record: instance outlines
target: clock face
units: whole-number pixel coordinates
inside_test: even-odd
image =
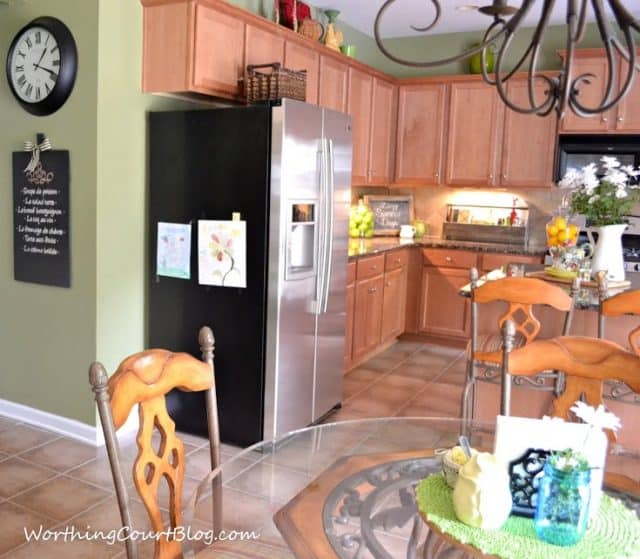
[[[58,80],[60,71],[60,51],[58,43],[54,36],[43,27],[33,26],[24,31],[17,39],[12,55],[9,69],[11,82],[16,95],[23,101],[27,103],[39,103],[50,95]]]

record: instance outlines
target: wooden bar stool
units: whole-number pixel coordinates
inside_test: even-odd
[[[129,531],[134,530],[128,492],[122,467],[116,431],[125,423],[133,407],[137,404],[140,424],[137,437],[138,453],[133,469],[134,483],[147,511],[154,531],[161,532],[165,529],[158,500],[159,485],[163,478],[167,482],[170,498],[170,528],[182,526],[182,491],[185,469],[185,456],[183,443],[176,434],[174,422],[167,413],[165,395],[174,388],[186,391],[206,391],[206,398],[212,471],[220,465],[220,446],[213,362],[214,338],[210,328],[204,326],[200,331],[199,339],[204,361],[199,360],[186,353],[174,353],[161,349],[152,349],[132,355],[124,359],[110,379],[100,362],[94,362],[89,369],[89,377],[97,404],[118,501],[123,526]],[[182,557],[181,543],[163,536],[156,540],[154,558],[159,559],[171,559]],[[136,540],[126,539],[127,559],[139,558]],[[155,451],[153,441],[154,432],[160,435],[160,443]]]
[[[516,347],[527,344],[536,339],[541,329],[541,324],[534,314],[533,305],[547,305],[564,313],[562,333],[567,334],[571,326],[574,308],[574,302],[579,290],[579,282],[573,282],[570,294],[560,287],[540,279],[521,277],[509,277],[490,281],[478,286],[478,270],[472,267],[470,271],[471,287],[471,337],[467,350],[467,376],[461,403],[461,416],[465,423],[476,416],[477,380],[498,380],[500,376],[500,366],[502,359],[502,341],[500,329],[508,320],[512,321],[516,330],[513,343]],[[488,334],[479,335],[479,305],[502,301],[507,304],[506,312],[499,317],[496,329]],[[552,373],[545,376],[553,378],[554,384],[552,389],[557,391],[561,378]]]

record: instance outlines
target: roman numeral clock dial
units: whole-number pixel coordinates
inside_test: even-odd
[[[12,43],[7,57],[6,68],[8,82],[13,95],[23,108],[34,115],[45,116],[58,110],[67,100],[74,86],[78,62],[77,50],[74,38],[65,24],[56,18],[46,16],[35,19],[17,33]]]

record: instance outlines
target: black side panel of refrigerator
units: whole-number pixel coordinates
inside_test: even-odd
[[[263,429],[266,300],[270,164],[271,111],[266,107],[151,113],[149,118],[150,158],[149,210],[150,272],[148,310],[148,346],[188,352],[200,358],[197,337],[199,327],[209,325],[213,330],[216,342],[215,365],[221,436],[223,441],[247,446],[262,439]],[[247,225],[247,289],[198,285],[198,219],[231,219],[232,212],[240,212]],[[191,280],[156,277],[157,225],[159,221],[183,223],[192,222]],[[202,435],[207,433],[204,394],[175,391],[168,397],[169,411],[180,430]]]

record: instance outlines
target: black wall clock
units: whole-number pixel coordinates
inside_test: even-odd
[[[78,64],[78,57],[76,43],[68,27],[61,21],[53,17],[45,16],[33,20],[19,31],[12,42],[7,56],[6,71],[8,82],[12,93],[23,108],[30,113],[39,116],[49,115],[56,111],[66,102],[74,87]]]

